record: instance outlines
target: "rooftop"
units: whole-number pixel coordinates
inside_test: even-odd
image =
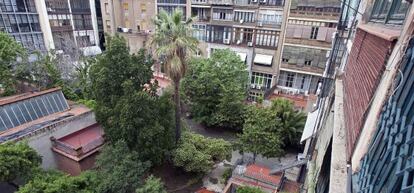
[[[58,139],[52,138],[51,139],[53,143],[53,149],[54,151],[72,159],[78,161],[84,158],[100,149],[100,148],[104,143],[104,132],[102,128],[99,124],[94,124],[75,132],[62,137]]]
[[[60,87],[38,92],[31,92],[3,98],[0,99],[0,143],[7,141],[15,141],[39,132],[39,130],[44,129],[70,118],[78,116],[85,113],[90,112],[90,110],[84,106],[75,104],[68,103],[64,97]]]

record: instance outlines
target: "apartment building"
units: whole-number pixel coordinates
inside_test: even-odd
[[[411,1],[355,0],[347,0],[342,4],[341,15],[337,25],[338,32],[334,38],[331,52],[318,101],[316,116],[308,117],[307,124],[312,122],[313,126],[306,128],[302,137],[306,142],[305,153],[310,160],[307,166],[306,191],[320,193],[328,192],[343,193],[412,192],[414,191],[414,178],[413,157],[414,151],[412,126],[414,121],[413,107],[414,95],[413,77],[414,23],[414,12]]]
[[[39,50],[44,52],[46,49],[45,42],[39,19],[39,14],[36,7],[35,0],[18,0],[20,1],[12,0],[2,0],[0,3],[0,10],[1,8],[0,17],[0,30],[5,32],[11,35],[14,39],[22,44],[26,48],[31,51]]]
[[[278,0],[191,0],[191,15],[197,17],[193,25],[194,31],[194,37],[200,40],[201,55],[205,56],[209,56],[215,51],[222,49],[230,49],[236,52],[245,63],[249,71],[251,81],[250,100],[256,100],[260,97],[263,97],[265,92],[269,90],[277,83],[277,79],[281,57],[281,52],[289,5],[290,1]]]
[[[129,46],[132,53],[136,53],[140,49],[150,45],[148,44],[150,35],[154,28],[152,21],[156,14],[156,1],[154,0],[100,0],[101,5],[103,25],[104,32],[112,36],[116,34],[123,36],[126,40]]]
[[[289,14],[284,42],[278,82],[276,87],[269,97],[274,98],[282,97],[291,100],[300,105],[295,105],[297,108],[308,111],[312,108],[317,91],[322,79],[331,48],[334,33],[335,33],[340,13],[340,2],[335,0],[321,0],[307,1],[298,0],[292,1]]]
[[[3,0],[0,5],[2,11],[0,14],[1,18],[0,23],[0,28],[11,35],[26,48],[31,51],[46,51],[54,49],[60,52],[67,52],[74,48],[78,48],[82,50],[85,55],[93,55],[101,53],[99,46],[99,38],[97,26],[97,21],[95,5],[95,0],[41,0],[37,1],[33,0]]]

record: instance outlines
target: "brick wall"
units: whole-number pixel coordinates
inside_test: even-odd
[[[359,29],[358,28],[345,70],[344,83],[344,102],[345,122],[347,134],[347,153],[348,159],[352,154],[355,143],[358,139],[365,117],[365,113],[369,107],[370,101],[375,91],[385,67],[386,61],[392,47],[393,43]]]

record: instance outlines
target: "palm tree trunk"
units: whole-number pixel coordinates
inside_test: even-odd
[[[181,136],[181,111],[180,94],[180,80],[176,80],[175,82],[174,80],[174,93],[175,111],[175,135],[176,143],[177,145],[179,141]]]

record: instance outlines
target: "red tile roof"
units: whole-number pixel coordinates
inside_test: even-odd
[[[266,182],[276,185],[280,184],[281,176],[277,175],[270,175],[270,169],[265,167],[259,166],[255,164],[254,164],[247,166],[246,171],[243,175],[248,176],[256,179],[262,181]]]
[[[206,188],[202,188],[199,190],[195,192],[198,193],[215,193],[215,192],[207,190]]]

